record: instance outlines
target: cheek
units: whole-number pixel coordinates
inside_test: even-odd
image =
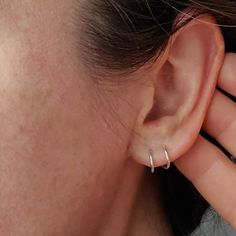
[[[125,154],[131,130],[121,126],[122,120],[113,117],[108,106],[100,106],[94,102],[95,96],[92,92],[92,87],[83,78],[83,72],[64,66],[56,67],[53,59],[41,60],[43,54],[21,53],[18,48],[9,47],[9,51],[4,51],[0,57],[2,73],[0,84],[0,131],[1,135],[0,144],[0,218],[2,234],[7,235],[10,231],[19,235],[37,235],[41,232],[47,235],[71,235],[78,230],[86,235],[88,222],[94,226],[100,223],[103,213],[111,204],[119,178],[122,173],[122,166],[125,160]],[[122,103],[117,102],[113,107],[120,107],[119,114],[126,113],[129,108]],[[58,62],[64,59],[65,64],[69,64],[69,58],[58,56]],[[131,126],[133,117],[126,120],[127,126]],[[93,212],[88,211],[88,205]],[[18,55],[17,60],[14,55]]]

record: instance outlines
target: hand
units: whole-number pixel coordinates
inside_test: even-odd
[[[199,135],[197,140],[190,150],[175,162],[177,167],[195,186],[202,195],[220,215],[221,215],[236,229],[236,165],[231,161],[227,157],[219,148]],[[236,103],[234,102],[217,89],[215,92],[212,102],[210,106],[203,125],[203,130],[218,141],[226,150],[234,156],[236,156]],[[231,95],[236,96],[236,55],[231,53],[226,55],[224,66],[223,66],[217,86]]]

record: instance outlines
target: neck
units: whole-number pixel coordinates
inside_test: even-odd
[[[117,188],[117,194],[115,198],[108,214],[104,221],[104,227],[99,235],[104,236],[108,236],[112,235],[119,236],[144,236],[142,235],[155,236],[172,236],[171,231],[163,208],[162,199],[160,192],[160,185],[157,178],[153,175],[149,174],[149,172],[145,171],[143,167],[132,162],[131,162],[125,166],[127,166],[125,173],[123,173],[119,186]]]

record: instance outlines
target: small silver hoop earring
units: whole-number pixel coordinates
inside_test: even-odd
[[[154,161],[153,158],[153,154],[152,150],[150,150],[149,155],[149,159],[150,163],[151,173],[154,173],[155,171]]]
[[[162,167],[167,170],[168,169],[170,168],[171,163],[168,152],[166,146],[165,148],[165,152],[164,150],[165,154],[165,157],[167,161],[167,164],[164,166]]]

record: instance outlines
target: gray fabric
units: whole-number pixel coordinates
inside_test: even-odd
[[[203,218],[201,226],[191,235],[194,236],[236,236],[236,230],[235,230],[216,213],[213,209],[209,209]]]

